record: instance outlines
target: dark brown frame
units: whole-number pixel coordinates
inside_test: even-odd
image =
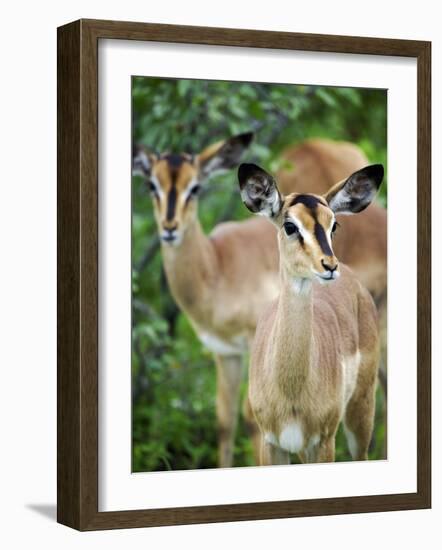
[[[431,153],[431,42],[416,41],[183,26],[95,20],[80,20],[58,28],[58,460],[58,522],[80,530],[90,530],[337,514],[427,508],[431,506],[431,373],[430,366],[431,326],[431,191],[430,187]],[[98,39],[116,39],[328,52],[417,57],[418,77],[418,199],[418,362],[417,493],[240,504],[107,512],[98,512],[98,187],[97,168],[98,146]]]

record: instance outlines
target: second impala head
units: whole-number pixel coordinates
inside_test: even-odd
[[[383,179],[383,165],[371,165],[356,172],[330,189],[326,195],[304,194],[293,193],[283,198],[273,177],[255,164],[241,164],[238,171],[238,176],[242,199],[247,208],[253,212],[268,217],[279,229],[278,235],[280,250],[281,264],[287,274],[295,279],[315,279],[324,284],[339,278],[339,263],[333,251],[332,239],[338,225],[335,214],[354,214],[362,211],[371,203]]]
[[[158,155],[150,152],[143,146],[135,146],[133,154],[133,173],[146,179],[152,197],[159,235],[163,243],[167,245],[179,245],[188,227],[197,218],[197,210],[198,198],[204,184],[214,173],[232,168],[238,165],[242,154],[252,141],[254,135],[250,132],[236,136],[224,141],[218,142],[206,148],[200,153],[196,155],[185,153],[174,154],[166,153]]]

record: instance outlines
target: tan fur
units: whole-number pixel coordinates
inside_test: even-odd
[[[376,302],[386,302],[387,277],[387,213],[385,209],[376,204],[371,204],[368,208],[356,216],[337,215],[340,226],[334,240],[334,251],[341,261],[350,266],[363,284],[370,291]],[[288,149],[283,153],[283,157],[291,163],[290,169],[282,170],[277,174],[278,187],[283,194],[294,193],[311,193],[326,194],[329,189],[352,173],[368,164],[367,158],[357,146],[344,142],[340,143],[319,139],[312,139],[304,142],[298,146]]]
[[[341,277],[335,282],[326,287],[313,283],[311,295],[296,295],[290,287],[289,281],[285,280],[280,296],[258,325],[251,361],[249,391],[251,405],[263,434],[274,434],[277,439],[285,427],[296,421],[301,425],[305,444],[300,453],[302,460],[311,462],[334,461],[334,438],[340,421],[345,415],[345,422],[355,435],[358,442],[357,460],[366,459],[373,426],[374,396],[378,363],[377,330],[375,308],[369,295],[346,267],[342,266]],[[263,454],[263,463],[274,463],[273,456],[275,446],[266,444]],[[350,364],[346,369],[342,365],[342,359],[354,356],[358,351],[361,355],[360,365]],[[349,389],[345,386],[354,378],[358,381],[347,403],[344,398]],[[316,437],[320,438],[309,457],[305,455],[309,442]],[[279,449],[278,464],[286,453]]]
[[[162,243],[162,251],[165,270],[171,292],[176,302],[190,320],[203,343],[207,343],[207,335],[215,337],[225,345],[224,353],[215,353],[217,368],[217,412],[219,432],[219,465],[223,467],[232,465],[233,443],[238,411],[238,396],[244,355],[254,334],[259,315],[277,295],[279,287],[279,256],[274,227],[267,219],[256,218],[241,222],[231,222],[218,225],[210,236],[203,234],[198,218],[197,201],[185,201],[185,196],[191,182],[196,180],[201,166],[220,150],[224,142],[219,142],[208,147],[194,159],[188,154],[172,179],[171,169],[164,158],[148,154],[152,169],[152,175],[160,187],[161,197],[153,196],[154,211],[160,235],[165,228],[176,228],[182,239],[178,246]],[[243,407],[248,429],[255,443],[255,450],[260,438],[248,400]],[[168,194],[172,187],[173,179],[178,194],[173,219],[166,220]],[[336,178],[333,183],[351,172],[351,168],[344,174]],[[364,250],[362,246],[359,251],[362,258]],[[338,239],[345,232],[339,231]]]
[[[338,258],[350,267],[361,282],[370,292],[378,309],[381,357],[381,380],[386,400],[387,361],[387,210],[374,203],[365,210],[356,216],[337,216],[340,226],[334,238],[333,248]],[[359,148],[349,143],[331,141],[323,139],[312,139],[287,149],[282,156],[290,163],[290,167],[277,173],[278,187],[284,195],[292,192],[325,194],[335,183],[341,181],[351,173],[368,164],[367,158]],[[384,453],[387,454],[387,436],[385,433],[385,444]],[[387,415],[385,402],[385,425],[387,428]]]
[[[194,219],[186,228],[182,243],[179,247],[163,246],[163,257],[165,269],[172,294],[179,305],[188,316],[198,334],[208,332],[233,345],[241,339],[245,351],[249,337],[253,337],[258,317],[262,313],[263,305],[276,296],[278,291],[276,232],[272,225],[265,219],[252,219],[241,222],[229,222],[218,225],[209,237],[204,235],[198,220]]]
[[[180,241],[177,246],[162,242],[162,253],[164,266],[170,290],[176,302],[189,319],[202,342],[214,352],[217,372],[217,392],[216,403],[219,444],[219,466],[224,467],[232,466],[233,458],[233,444],[239,408],[239,391],[244,372],[243,358],[254,335],[258,318],[264,309],[277,295],[279,286],[278,271],[278,250],[276,244],[276,230],[270,222],[264,219],[251,219],[241,222],[230,222],[219,224],[209,236],[204,234],[198,218],[198,200],[185,201],[189,186],[198,179],[200,166],[211,159],[222,146],[221,142],[207,148],[193,160],[189,156],[174,173],[165,158],[149,158],[152,164],[151,175],[160,191],[153,196],[155,215],[160,235],[166,228],[176,228]],[[255,444],[255,456],[259,456],[260,439],[255,420],[246,399],[243,407],[247,428]],[[167,219],[167,206],[169,194],[174,185],[176,190],[176,205],[172,219]]]
[[[237,423],[239,391],[243,370],[243,356],[254,333],[258,318],[265,306],[278,294],[277,266],[278,259],[274,227],[266,219],[253,219],[242,222],[220,224],[209,238],[203,232],[196,218],[187,227],[181,245],[177,247],[163,246],[163,261],[170,289],[177,303],[188,317],[203,343],[207,345],[206,337],[217,337],[227,348],[215,354],[217,367],[217,411],[219,442],[219,467],[231,467],[233,458],[233,441]],[[250,413],[246,418],[249,431],[255,443],[255,450],[259,445],[258,431]]]
[[[183,194],[189,183],[197,176],[197,168],[190,162],[184,162],[174,174],[170,169],[166,160],[161,159],[153,164],[152,172],[152,176],[160,183],[163,194],[163,200],[156,200],[155,209],[158,224],[163,227],[167,228],[176,226],[181,219],[184,223],[187,217],[193,218],[194,205],[189,203],[186,207]],[[173,176],[174,176],[178,199],[176,204],[175,217],[171,220],[167,220],[166,214],[167,210],[167,203],[166,199],[171,190],[172,186]]]
[[[297,452],[304,462],[328,462],[334,460],[334,440],[339,423],[342,419],[356,441],[355,460],[366,460],[373,426],[379,348],[376,310],[371,296],[347,267],[341,265],[339,278],[322,287],[317,281],[317,277],[324,255],[312,236],[311,244],[287,237],[281,227],[279,234],[281,290],[280,296],[261,318],[258,324],[251,357],[249,380],[249,399],[263,436],[262,464],[288,463],[290,447],[285,444],[284,431],[292,429],[294,446],[291,452]],[[312,213],[302,204],[290,206],[292,195],[285,198],[284,205],[275,222],[280,228],[288,217],[302,221],[305,237],[313,231]],[[314,213],[325,227],[330,227],[334,215],[327,206],[319,204]],[[302,277],[305,285],[301,291],[293,283]],[[332,255],[327,258],[329,264],[337,265],[337,259]]]
[[[225,142],[222,140],[210,145],[203,150],[198,156],[198,160],[197,158],[199,164],[203,164],[205,162],[210,160],[221,148],[224,144]]]

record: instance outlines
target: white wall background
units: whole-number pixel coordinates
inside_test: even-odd
[[[254,0],[211,2],[199,0],[171,0],[136,2],[132,0],[78,0],[70,5],[42,0],[37,2],[14,1],[3,5],[1,41],[2,72],[0,112],[0,190],[0,320],[1,326],[0,365],[2,376],[0,385],[1,431],[0,503],[2,522],[0,540],[8,548],[95,548],[98,543],[110,548],[134,547],[167,548],[178,545],[182,548],[235,548],[243,544],[264,549],[279,543],[289,547],[303,546],[354,549],[437,547],[441,544],[442,496],[441,490],[442,412],[438,390],[441,386],[441,339],[437,337],[441,328],[441,291],[437,281],[441,264],[440,247],[436,237],[441,233],[441,218],[433,220],[434,250],[434,318],[433,431],[434,494],[432,511],[421,511],[149,529],[81,534],[55,524],[56,374],[56,90],[56,27],[81,17],[229,27],[433,40],[433,205],[441,204],[442,150],[441,106],[442,88],[442,42],[438,4],[430,0],[391,2],[372,0],[363,4],[347,0],[300,2],[275,1],[260,4]]]

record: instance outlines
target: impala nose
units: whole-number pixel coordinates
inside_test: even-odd
[[[339,273],[338,268],[339,265],[337,261],[331,258],[326,261],[323,258],[321,261],[322,266],[325,270],[323,275],[321,275],[321,278],[325,280],[334,280],[338,278],[339,277]]]
[[[178,226],[176,223],[175,225],[166,227],[163,226],[162,239],[163,241],[170,242],[174,241],[177,237],[177,230]]]
[[[338,267],[338,263],[336,262],[332,263],[334,264],[327,263],[323,260],[321,260],[321,263],[325,270],[328,271],[333,274],[333,273]]]
[[[177,224],[172,224],[174,225],[170,225],[164,226],[164,231],[171,232],[172,232],[176,231],[178,226]]]

